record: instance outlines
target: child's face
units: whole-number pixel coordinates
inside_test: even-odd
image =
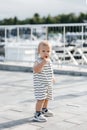
[[[39,51],[39,55],[40,53],[41,58],[49,58],[51,54],[51,48],[52,47],[48,46],[41,45]]]

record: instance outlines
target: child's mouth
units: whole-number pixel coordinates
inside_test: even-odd
[[[47,58],[47,56],[44,57]]]

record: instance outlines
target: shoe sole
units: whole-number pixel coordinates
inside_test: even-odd
[[[33,121],[36,122],[47,122],[47,120],[39,120],[38,118],[38,120],[35,118],[33,118]]]
[[[50,115],[42,114],[46,117],[53,117],[53,115]]]
[[[47,120],[41,120],[33,119],[34,122],[47,122]]]

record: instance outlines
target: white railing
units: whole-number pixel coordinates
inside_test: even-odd
[[[52,58],[54,63],[60,64],[77,65],[75,66],[82,65],[87,65],[87,23],[77,23],[73,24],[51,24],[33,25],[16,25],[4,26],[0,26],[0,38],[1,38],[6,41],[4,42],[5,46],[5,60],[8,61],[16,61],[18,62],[23,61],[30,62],[30,60],[33,61],[35,57],[34,58],[35,53],[35,49],[40,41],[43,40],[49,40],[52,45],[53,45],[53,49]]]

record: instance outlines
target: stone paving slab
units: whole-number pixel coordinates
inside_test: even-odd
[[[53,111],[54,115],[54,117],[50,117],[47,122],[43,123],[39,123],[35,122],[32,121],[32,116],[34,115],[35,109],[35,101],[33,87],[33,74],[31,73],[20,72],[4,71],[0,71],[0,130],[87,130],[87,77],[81,76],[77,76],[61,75],[55,74],[56,82],[53,87],[54,100],[49,103],[49,109]]]

